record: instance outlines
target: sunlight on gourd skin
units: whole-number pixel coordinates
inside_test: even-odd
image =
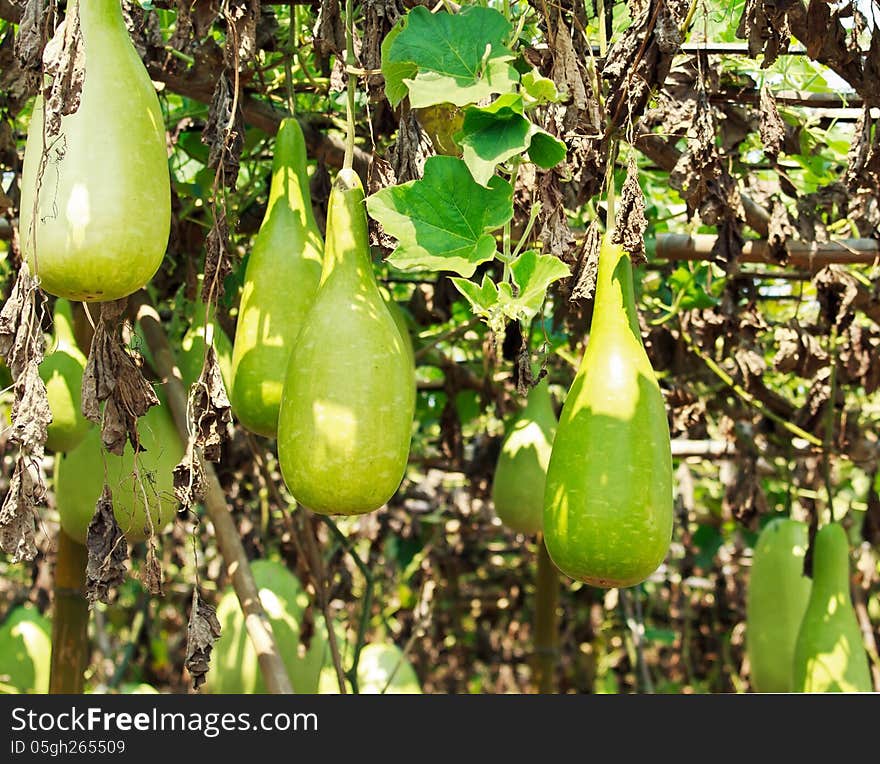
[[[553,562],[568,576],[598,586],[631,586],[647,578],[664,559],[672,536],[672,464],[665,405],[640,337],[633,299],[631,264],[622,249],[604,242],[597,283],[597,303],[587,349],[563,409],[548,470],[544,520],[547,548]]]
[[[293,345],[315,298],[322,268],[323,243],[312,212],[305,161],[305,145],[300,126],[293,120],[285,120],[280,127],[277,139],[267,211],[251,252],[242,293],[233,352],[233,382],[230,395],[233,411],[246,428],[267,437],[275,437],[285,372]]]
[[[362,185],[353,172],[342,170],[334,185],[329,204],[324,268],[319,292],[291,354],[279,420],[279,458],[285,481],[297,500],[314,511],[330,514],[357,514],[377,509],[394,494],[406,469],[415,400],[415,383],[411,352],[376,284],[370,257]]]
[[[813,586],[809,602],[798,634],[794,659],[794,691],[820,693],[831,692],[871,692],[873,687],[868,661],[859,624],[851,602],[849,574],[849,543],[846,533],[839,524],[831,523],[818,530],[814,541]]]
[[[41,98],[36,100],[29,130],[22,177],[21,232],[24,252],[46,291],[67,298],[88,301],[116,299],[131,294],[150,280],[163,260],[170,228],[170,186],[164,124],[156,92],[128,36],[117,0],[94,0],[80,5],[86,71],[80,106],[76,113],[62,117],[61,134],[52,141],[40,188],[36,240],[36,263],[31,223],[42,142],[43,118]]]

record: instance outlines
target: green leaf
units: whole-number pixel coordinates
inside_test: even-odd
[[[569,267],[553,255],[542,255],[533,250],[526,250],[509,266],[517,292],[515,296],[509,284],[502,284],[499,288],[499,293],[505,314],[510,318],[529,321],[538,313],[545,298],[547,289],[551,283],[570,275]]]
[[[515,94],[505,94],[489,106],[484,108],[470,107],[466,109],[462,129],[455,139],[462,148],[462,156],[476,181],[485,186],[494,174],[497,165],[526,150],[529,145],[529,135],[532,125],[522,114],[522,98]]]
[[[535,104],[548,103],[556,103],[562,100],[555,83],[552,79],[545,77],[539,73],[537,69],[534,68],[522,76],[521,81],[522,88],[529,101],[537,102]]]
[[[564,160],[566,156],[566,147],[564,143],[533,123],[531,127],[528,151],[530,160],[544,169],[552,168]]]
[[[419,68],[413,61],[393,61],[390,54],[390,47],[403,29],[406,22],[406,16],[401,21],[392,28],[385,37],[381,46],[381,68],[385,81],[385,88],[386,96],[391,104],[396,107],[399,103],[408,93],[407,87],[404,83],[404,79],[411,78],[417,74]]]
[[[403,98],[405,88],[414,109],[446,102],[459,106],[475,103],[495,93],[507,93],[515,88],[519,75],[509,62],[515,58],[505,42],[512,30],[511,24],[497,10],[471,5],[458,14],[441,13],[433,14],[423,6],[416,6],[403,21],[393,39],[382,46],[382,70],[386,77],[386,94],[394,106]]]
[[[497,252],[495,239],[491,232],[503,226],[513,216],[512,187],[499,177],[493,178],[487,188],[476,183],[464,162],[457,157],[435,156],[426,160],[423,179],[384,189],[366,199],[369,214],[381,223],[387,233],[398,240],[398,245],[389,260],[396,267],[406,270],[449,270],[466,277],[472,276],[478,264],[494,259]]]
[[[468,301],[474,314],[483,318],[489,327],[496,332],[503,332],[505,325],[505,311],[499,299],[500,295],[498,288],[488,274],[484,274],[482,282],[479,286],[475,283],[464,278],[451,278],[452,283]]]

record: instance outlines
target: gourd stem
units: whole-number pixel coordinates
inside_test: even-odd
[[[84,673],[88,664],[90,648],[88,637],[89,607],[84,593],[88,553],[85,547],[71,539],[63,530],[59,530],[53,589],[54,601],[52,624],[52,646],[49,689],[50,694],[82,694],[84,687]]]
[[[290,58],[294,54],[297,47],[297,4],[292,4],[290,8],[290,13],[288,43],[290,47],[290,55],[284,57],[284,66],[287,89],[288,110],[292,116],[296,114],[296,107],[292,68],[290,62]]]
[[[555,674],[558,657],[558,621],[557,616],[559,593],[559,575],[549,556],[542,534],[537,535],[537,568],[535,602],[535,668],[537,691],[543,694],[556,692],[556,678]]]
[[[355,67],[354,44],[354,38],[353,4],[352,0],[346,0],[345,6],[346,22],[346,52],[347,86],[347,107],[346,111],[347,121],[347,129],[343,169],[352,169],[353,165],[355,134],[354,114],[355,106],[355,97],[356,77],[350,70]]]

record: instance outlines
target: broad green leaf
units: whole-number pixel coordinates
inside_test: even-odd
[[[502,332],[505,324],[505,311],[499,301],[499,290],[488,274],[484,274],[482,282],[479,286],[474,282],[464,278],[451,278],[452,283],[468,301],[474,314],[484,319],[488,326],[495,332]]]
[[[528,100],[538,103],[556,103],[562,100],[555,83],[552,79],[545,77],[539,73],[537,69],[534,68],[522,76],[521,80],[522,88]]]
[[[552,168],[564,160],[566,156],[566,147],[564,143],[533,123],[530,130],[528,152],[529,158],[535,164],[545,169]]]
[[[494,174],[496,166],[519,154],[528,151],[531,161],[544,168],[553,167],[565,158],[566,151],[565,144],[531,122],[523,114],[523,100],[519,94],[504,94],[487,107],[469,107],[465,110],[462,131],[455,137],[462,149],[462,157],[477,182],[485,186]]]
[[[500,97],[489,106],[484,108],[470,107],[466,109],[461,132],[455,137],[462,149],[462,157],[476,181],[485,186],[494,174],[497,165],[528,149],[531,124],[522,114],[522,98],[514,94],[508,94]]]
[[[393,61],[390,54],[390,47],[403,29],[407,18],[403,17],[388,33],[381,44],[381,69],[385,82],[385,90],[386,96],[391,104],[396,107],[407,94],[407,87],[404,83],[404,79],[414,77],[418,71],[418,66],[410,61]]]
[[[569,267],[553,255],[542,255],[533,250],[526,250],[509,266],[517,292],[514,296],[509,284],[502,284],[499,289],[499,295],[506,315],[512,319],[530,320],[538,313],[545,298],[547,289],[551,283],[570,275]]]
[[[509,62],[515,58],[505,42],[512,29],[510,23],[497,10],[471,5],[458,14],[441,13],[433,14],[424,6],[416,6],[407,16],[392,40],[383,45],[383,71],[386,77],[386,94],[394,106],[401,100],[406,88],[413,108],[420,108],[449,101],[458,107],[474,103],[493,94],[512,91],[518,81],[518,74]]]
[[[381,223],[387,233],[398,240],[398,245],[389,260],[396,267],[406,270],[449,270],[466,277],[472,276],[478,264],[494,259],[497,251],[495,239],[491,232],[503,226],[513,216],[512,187],[498,177],[492,179],[487,188],[476,183],[464,162],[456,157],[435,156],[426,160],[423,179],[384,189],[366,199],[369,214]]]

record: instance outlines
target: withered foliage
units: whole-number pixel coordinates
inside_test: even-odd
[[[813,279],[821,312],[822,319],[829,328],[834,328],[838,333],[842,333],[852,322],[855,317],[853,303],[858,295],[858,280],[843,267],[838,265],[829,265],[817,272]]]
[[[21,14],[18,33],[15,42],[15,54],[21,69],[29,74],[35,85],[38,80],[38,76],[41,72],[43,52],[48,41],[55,14],[55,0],[23,0],[18,4],[21,8]]]
[[[232,189],[236,187],[245,132],[241,100],[235,89],[234,82],[237,78],[229,69],[225,69],[217,79],[208,115],[202,135],[202,142],[209,147],[208,166],[218,171],[220,185]]]
[[[572,285],[569,300],[574,301],[592,299],[595,289],[602,235],[597,221],[593,221],[588,228],[580,246],[578,258],[570,281]]]
[[[229,231],[226,213],[225,205],[216,203],[213,207],[213,222],[205,242],[205,257],[204,278],[201,293],[202,302],[209,303],[216,302],[224,293],[224,280],[232,270],[232,263],[229,240]]]
[[[97,602],[109,603],[112,592],[125,581],[127,573],[128,547],[125,537],[115,517],[111,489],[105,485],[88,528],[87,541],[88,558],[86,572],[86,592],[87,598],[92,606]]]
[[[639,170],[634,154],[629,157],[626,179],[622,187],[615,218],[614,230],[612,240],[615,244],[620,244],[629,255],[634,265],[638,265],[647,262],[644,246],[644,235],[647,228],[647,220],[645,216],[645,198],[639,182]]]
[[[746,0],[736,34],[742,39],[748,39],[749,54],[754,58],[762,53],[763,57],[761,64],[762,68],[767,68],[775,62],[779,55],[787,52],[790,43],[791,31],[786,11],[795,3],[802,0]]]
[[[220,461],[222,444],[227,439],[232,422],[231,406],[224,385],[216,352],[212,344],[207,350],[205,363],[198,381],[191,387],[189,403],[195,435],[195,444],[203,450],[205,458],[213,462]]]
[[[206,487],[205,483],[206,479],[203,465],[194,450],[195,441],[192,437],[188,443],[184,456],[179,464],[173,469],[173,482],[175,497],[183,510],[189,510],[204,498]]]
[[[68,11],[66,16],[45,48],[43,55],[43,72],[52,78],[43,90],[44,102],[44,118],[46,145],[60,132],[62,116],[73,114],[79,109],[85,72],[85,57],[79,19],[78,4],[74,12]]]
[[[760,90],[759,103],[759,131],[765,154],[774,162],[782,149],[785,133],[785,126],[779,113],[775,98],[769,87],[765,84]]]
[[[123,325],[122,316],[127,303],[127,297],[113,302],[102,303],[99,321],[96,326],[86,367],[83,374],[82,391],[82,412],[85,417],[101,426],[102,443],[109,452],[122,456],[127,440],[136,452],[142,449],[137,429],[137,419],[145,415],[152,406],[159,405],[159,400],[151,385],[143,376],[141,358],[127,348],[122,336]]]
[[[191,610],[187,628],[187,636],[185,665],[191,676],[193,689],[198,690],[205,681],[209,669],[211,656],[214,644],[221,636],[221,627],[214,607],[202,600],[197,589],[193,589]]]
[[[423,174],[425,161],[435,153],[430,139],[419,123],[415,115],[405,104],[401,109],[401,114],[397,136],[389,151],[389,157],[391,166],[398,183],[403,183],[413,180],[420,180]]]
[[[828,354],[819,341],[817,337],[801,327],[797,321],[792,321],[790,326],[776,328],[775,337],[778,347],[772,362],[774,367],[780,372],[789,373],[794,373],[806,379],[811,379],[822,368],[828,365],[829,359]]]
[[[33,560],[37,554],[35,534],[38,517],[37,506],[45,501],[45,489],[39,471],[39,463],[33,458],[20,453],[16,462],[6,495],[0,508],[0,549],[10,555],[13,563]]]

